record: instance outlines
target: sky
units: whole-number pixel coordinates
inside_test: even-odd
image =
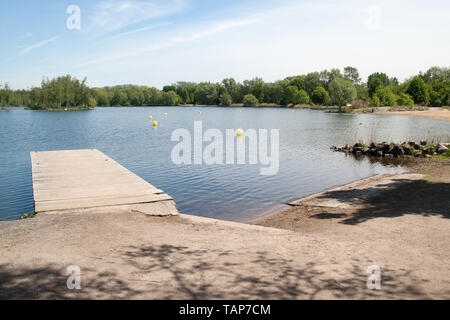
[[[450,66],[450,0],[314,0],[224,0],[220,1],[204,0],[42,0],[38,1],[20,0],[1,0],[0,8],[0,82],[8,82],[12,88],[19,89],[38,86],[43,78],[69,74],[81,78],[87,77],[89,86],[109,86],[121,84],[134,84],[160,87],[180,81],[204,81],[219,82],[228,76],[240,81],[260,77],[268,82],[314,71],[351,66],[358,68],[363,79],[374,72],[383,72],[403,80],[432,66]]]

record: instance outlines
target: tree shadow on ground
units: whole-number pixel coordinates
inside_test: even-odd
[[[378,291],[369,290],[366,285],[369,274],[365,272],[370,262],[355,259],[346,266],[339,266],[335,261],[302,263],[293,260],[280,258],[276,253],[264,251],[255,252],[243,259],[239,252],[202,250],[194,250],[184,246],[160,245],[161,246],[127,247],[120,253],[123,261],[116,261],[127,269],[126,275],[109,272],[108,277],[101,277],[97,270],[89,270],[92,276],[82,276],[82,291],[69,291],[66,286],[67,275],[63,269],[50,265],[37,268],[11,268],[5,265],[0,265],[0,299],[149,299],[289,299],[371,299],[375,298],[396,299],[429,298],[420,287],[428,281],[416,278],[409,271],[382,269],[382,289]],[[130,282],[126,279],[131,275],[141,281]],[[88,271],[84,270],[83,275]]]
[[[164,272],[170,274],[171,285],[166,287],[164,299],[293,299],[335,298],[339,299],[396,298],[427,298],[420,288],[427,280],[416,279],[407,271],[397,271],[386,269],[382,271],[382,291],[374,291],[367,289],[367,267],[360,260],[354,260],[354,264],[347,268],[342,268],[337,265],[331,273],[322,270],[328,265],[311,262],[300,265],[293,260],[280,258],[272,253],[262,251],[254,253],[250,260],[240,259],[230,252],[214,252],[202,250],[192,250],[187,247],[166,245],[157,247],[153,246],[143,248],[133,247],[126,254],[126,259],[141,273],[153,273]]]
[[[41,299],[51,300],[70,299],[84,299],[89,296],[91,298],[102,298],[106,294],[111,297],[127,299],[139,294],[140,292],[130,287],[126,282],[122,280],[113,273],[108,272],[108,274],[97,272],[94,279],[85,280],[82,273],[82,287],[80,291],[67,289],[67,280],[70,274],[66,273],[66,268],[59,268],[53,264],[49,264],[45,266],[21,268],[11,268],[6,265],[0,265],[0,299],[28,300]],[[83,268],[83,273],[90,272],[95,272],[94,270]]]
[[[345,217],[340,223],[354,225],[376,218],[394,218],[406,215],[438,216],[446,219],[450,219],[450,183],[437,182],[437,183],[424,180],[413,181],[401,179],[397,179],[391,184],[382,186],[385,190],[379,192],[374,195],[359,201],[360,205],[356,211],[350,214],[342,213],[322,213],[311,216],[314,218],[325,219],[341,219]],[[346,190],[342,191],[330,191],[323,194],[320,198],[333,199],[346,203],[355,204],[359,198],[361,194],[359,190]],[[375,190],[368,190],[369,193]]]

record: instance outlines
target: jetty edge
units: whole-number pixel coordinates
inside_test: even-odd
[[[144,180],[103,153],[96,149],[85,149],[83,150],[75,150],[31,152],[32,175],[35,213],[39,214],[63,212],[68,210],[123,206],[133,211],[138,211],[151,215],[158,215],[162,216],[179,214],[173,198]]]

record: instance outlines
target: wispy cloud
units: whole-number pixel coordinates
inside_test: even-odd
[[[58,39],[58,37],[56,36],[49,39],[33,44],[25,47],[18,52],[19,55],[23,55],[30,52],[35,49],[42,47]]]
[[[177,37],[169,39],[166,41],[158,43],[131,51],[117,54],[85,62],[77,65],[76,68],[83,68],[91,65],[105,62],[109,62],[131,57],[174,46],[180,43],[185,43],[208,37],[228,30],[261,21],[264,17],[264,15],[257,16],[254,16],[250,18],[244,18],[220,21],[200,30],[196,32],[191,32],[187,35],[182,37]]]
[[[174,0],[164,1],[159,3],[155,1],[149,2],[130,0],[112,0],[108,1],[102,1],[94,8],[94,12],[89,19],[89,30],[93,30],[101,34],[106,34],[110,32],[116,31],[131,25],[151,19],[159,18],[173,14],[180,13],[186,6],[184,0]]]
[[[111,39],[115,39],[120,37],[127,36],[141,32],[158,28],[165,26],[171,25],[174,23],[168,22],[166,23],[164,23],[153,25],[148,26],[136,29],[131,31],[125,32],[112,36]]]

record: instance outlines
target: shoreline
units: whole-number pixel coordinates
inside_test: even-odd
[[[93,110],[97,108],[117,108],[140,107],[144,108],[171,107],[181,107],[188,108],[192,107],[205,108],[211,107],[228,108],[259,109],[257,108],[266,109],[272,108],[275,109],[310,110],[327,112],[332,113],[336,113],[337,107],[329,106],[316,106],[304,105],[288,106],[269,104],[262,104],[258,106],[250,107],[245,107],[241,104],[236,104],[229,106],[224,106],[196,105],[186,104],[188,105],[168,106],[151,105],[145,106],[99,106],[92,108],[70,107],[72,108],[42,108],[20,107],[1,107],[0,110],[5,111],[12,111],[16,108],[25,108],[22,110],[31,111],[86,111]],[[341,114],[360,114],[379,115],[402,116],[406,116],[450,121],[450,110],[442,107],[431,107],[424,110],[395,110],[395,107],[392,112],[390,107],[378,107],[375,112],[365,112],[366,109],[356,109],[352,111],[344,112]]]

